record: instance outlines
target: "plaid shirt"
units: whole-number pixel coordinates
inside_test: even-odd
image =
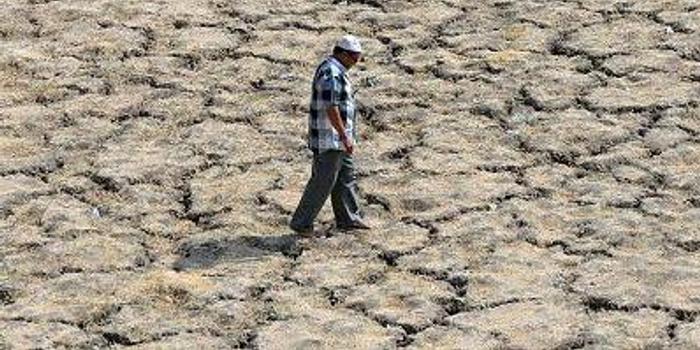
[[[313,80],[308,125],[308,145],[310,149],[321,152],[328,150],[345,150],[337,132],[333,127],[328,116],[327,109],[332,106],[337,106],[346,129],[345,133],[352,141],[357,141],[355,101],[351,84],[348,77],[346,68],[335,58],[331,56],[323,61],[317,69]]]

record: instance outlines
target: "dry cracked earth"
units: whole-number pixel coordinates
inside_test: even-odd
[[[0,0],[0,349],[106,348],[163,349],[700,349],[700,2],[694,0],[459,1],[302,0]],[[366,59],[351,72],[361,106],[362,138],[356,157],[365,213],[375,229],[355,234],[336,232],[330,207],[323,209],[317,237],[298,238],[286,226],[310,172],[310,154],[305,148],[306,116],[311,73],[337,37],[348,31],[362,37]]]

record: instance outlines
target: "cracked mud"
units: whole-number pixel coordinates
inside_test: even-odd
[[[700,349],[700,3],[694,0],[464,1],[320,1],[184,0],[174,1],[0,0],[0,349],[50,348],[371,349]],[[318,237],[297,237],[285,227],[310,173],[310,157],[305,148],[306,108],[312,71],[337,38],[348,30],[364,39],[365,59],[353,72],[361,114],[361,141],[357,153],[363,206],[375,229],[353,235],[334,231],[330,207],[322,210]]]

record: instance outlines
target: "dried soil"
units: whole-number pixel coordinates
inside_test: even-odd
[[[129,0],[0,0],[0,349],[50,348],[371,349],[700,349],[700,119],[700,4],[695,0],[470,1],[466,0],[375,1]],[[310,171],[310,154],[305,148],[306,116],[311,73],[337,37],[348,31],[362,37],[366,59],[351,71],[361,108],[361,141],[356,153],[363,208],[375,229],[354,234],[336,232],[330,207],[322,210],[317,237],[297,237],[286,226]]]

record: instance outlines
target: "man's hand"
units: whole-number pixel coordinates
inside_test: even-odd
[[[341,140],[345,148],[345,150],[348,155],[352,155],[354,150],[354,145],[352,140],[343,134],[341,134]]]
[[[340,112],[337,106],[332,106],[327,109],[328,117],[333,127],[338,134],[347,154],[352,155],[354,147],[353,140],[348,138],[345,132],[345,125],[342,120],[340,116]]]

